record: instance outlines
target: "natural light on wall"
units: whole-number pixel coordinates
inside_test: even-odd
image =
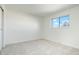
[[[20,29],[29,30],[34,30],[35,31],[39,29],[39,25],[37,21],[27,20],[22,21],[24,20],[20,21],[19,20],[18,25],[22,28]]]

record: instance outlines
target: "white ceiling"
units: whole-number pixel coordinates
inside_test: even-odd
[[[16,4],[12,5],[8,4],[10,5],[5,5],[6,7],[11,9],[14,10],[26,13],[29,13],[33,15],[42,16],[46,16],[48,14],[52,13],[52,14],[56,12],[64,10],[75,6],[78,6],[74,4],[75,5],[71,4]]]

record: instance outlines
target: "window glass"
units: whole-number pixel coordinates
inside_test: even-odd
[[[61,16],[60,19],[60,27],[67,26],[69,26],[69,16]]]
[[[52,25],[54,28],[65,27],[69,26],[69,16],[62,16],[52,19]]]
[[[59,18],[55,18],[54,20],[53,18],[53,26],[54,28],[58,28],[59,26]]]

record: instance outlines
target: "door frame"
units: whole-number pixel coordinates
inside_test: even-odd
[[[1,51],[4,47],[4,10],[2,6],[0,4],[1,12],[2,10],[1,17],[1,21],[2,19],[1,23],[1,27],[2,27],[1,31],[1,35],[2,39],[1,37],[2,42]]]

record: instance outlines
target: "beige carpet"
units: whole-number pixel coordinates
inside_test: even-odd
[[[70,55],[74,54],[75,55],[79,54],[79,49],[77,49],[70,47],[60,44],[50,41],[46,40],[33,40],[35,41],[24,42],[10,45],[6,46],[2,51],[2,54],[5,55]]]

